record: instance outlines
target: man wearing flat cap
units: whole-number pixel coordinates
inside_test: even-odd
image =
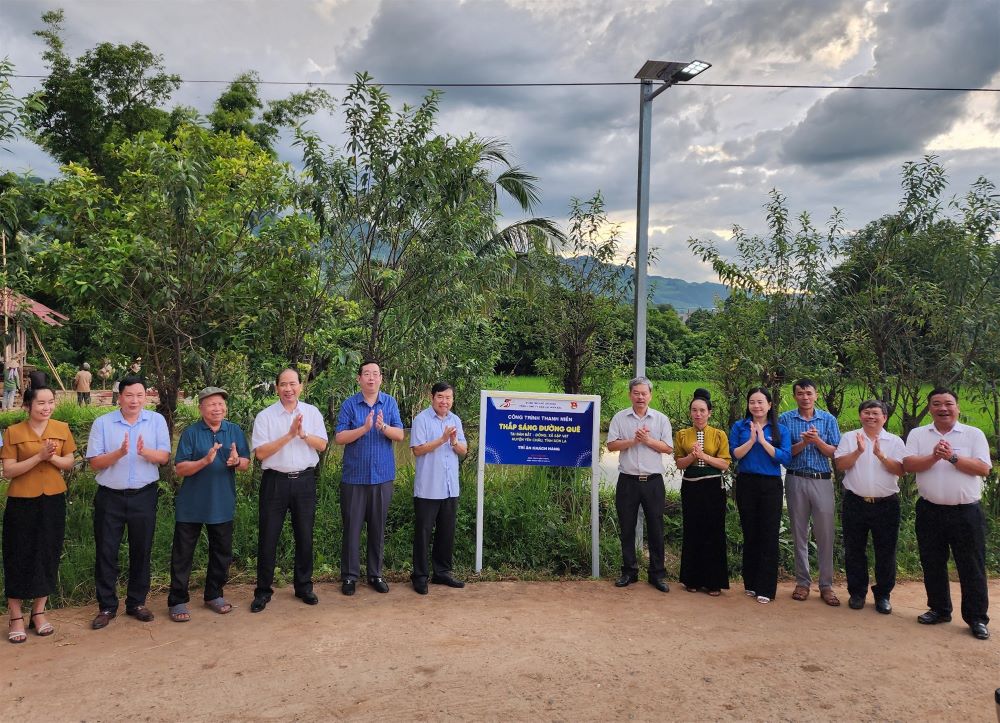
[[[223,389],[211,386],[198,393],[200,420],[186,428],[180,436],[175,457],[175,470],[184,480],[175,500],[175,528],[171,556],[171,582],[168,603],[171,620],[182,623],[190,620],[188,587],[195,547],[204,524],[208,540],[208,564],[204,593],[204,605],[218,614],[229,613],[233,608],[222,595],[232,557],[233,523],[235,508],[235,472],[246,470],[249,465],[249,448],[244,434],[239,426],[226,420],[228,393]]]

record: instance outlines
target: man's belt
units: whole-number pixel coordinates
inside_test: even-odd
[[[290,472],[283,472],[271,469],[272,470],[266,470],[277,476],[289,479],[297,479],[312,473],[315,471],[315,466],[298,471]]]
[[[788,470],[787,474],[798,477],[813,479],[832,479],[832,472],[818,472],[806,471]]]
[[[625,473],[620,473],[620,476],[624,477],[641,482],[646,482],[647,480],[659,477],[662,477],[662,474],[658,473],[638,475],[633,475]]]
[[[852,496],[866,503],[875,504],[897,499],[899,496],[898,492],[887,496],[877,497],[861,496],[849,490],[845,490]]]

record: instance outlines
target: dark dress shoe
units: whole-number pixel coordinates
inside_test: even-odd
[[[929,625],[951,622],[952,618],[950,614],[940,613],[934,610],[930,610],[918,616],[917,619],[918,623]]]
[[[632,575],[627,574],[623,574],[614,582],[615,586],[621,588],[626,587],[630,584],[637,582],[638,578]]]
[[[369,585],[376,591],[380,593],[389,593],[389,587],[382,577],[375,577],[373,578],[369,578],[368,581]]]
[[[142,605],[131,608],[126,608],[126,614],[137,619],[141,622],[151,622],[154,618],[154,614],[148,608]]]
[[[352,580],[344,580],[342,583],[342,593],[347,596],[355,595],[356,585],[356,581]]]
[[[413,588],[418,594],[423,595],[428,595],[428,587],[427,583],[426,578],[418,580],[413,580],[412,582]]]
[[[314,605],[318,604],[319,600],[316,594],[310,591],[311,592],[297,593],[295,594],[297,598],[301,599],[305,603],[309,605]]]
[[[255,613],[260,612],[264,610],[270,601],[270,598],[263,596],[255,596],[250,606],[250,612]]]
[[[112,609],[107,609],[105,610],[101,610],[92,622],[92,629],[97,630],[107,627],[111,620],[115,618],[117,614],[117,611]]]
[[[449,575],[434,575],[431,580],[432,584],[446,585],[453,588],[464,588],[465,584],[464,582],[460,581]]]
[[[890,602],[888,598],[878,598],[875,604],[875,608],[878,613],[889,615],[892,611],[892,607]]]
[[[988,640],[990,636],[987,626],[981,622],[977,622],[970,625],[971,632],[974,637],[980,640]]]
[[[668,583],[664,580],[660,579],[650,579],[648,583],[661,592],[665,593],[669,592],[669,587]]]
[[[850,609],[857,610],[862,610],[865,606],[865,597],[853,595],[849,597],[848,605]]]

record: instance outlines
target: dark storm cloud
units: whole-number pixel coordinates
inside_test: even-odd
[[[889,11],[878,17],[874,67],[851,82],[855,85],[913,85],[947,87],[982,87],[1000,70],[1000,4],[995,0],[968,0],[944,4],[938,0],[912,0],[891,4]],[[789,163],[813,164],[892,156],[897,154],[920,152],[925,142],[949,128],[965,107],[966,94],[951,92],[870,91],[838,90],[813,106],[803,121],[794,128],[783,145],[782,158]]]

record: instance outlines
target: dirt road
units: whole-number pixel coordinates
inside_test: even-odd
[[[738,584],[718,598],[686,593],[677,585],[665,596],[643,582],[621,591],[606,581],[527,583],[478,583],[459,591],[433,585],[425,598],[398,582],[386,596],[361,586],[353,598],[344,598],[333,584],[317,586],[320,604],[311,608],[294,599],[291,588],[280,589],[264,613],[249,614],[250,587],[230,587],[228,596],[239,607],[224,617],[196,605],[191,623],[170,623],[162,595],[149,601],[158,618],[148,625],[120,615],[105,631],[89,630],[94,608],[59,609],[50,616],[57,634],[17,646],[0,643],[0,718],[7,720],[314,720],[347,719],[438,720],[703,720],[738,718],[796,720],[993,720],[993,690],[1000,685],[1000,625],[989,642],[974,640],[961,620],[928,629],[914,620],[924,609],[923,585],[911,582],[896,589],[892,616],[876,615],[871,602],[860,612],[843,607],[830,609],[814,594],[804,604],[790,600],[791,585],[782,585],[777,601],[765,607],[743,596]],[[990,583],[991,599],[1000,601],[1000,580]]]

